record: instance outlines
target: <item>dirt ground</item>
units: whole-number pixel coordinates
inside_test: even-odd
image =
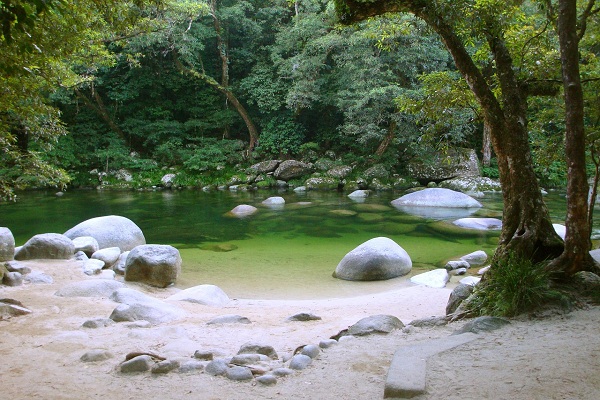
[[[279,379],[275,386],[265,386],[255,381],[237,382],[200,372],[157,374],[121,374],[117,367],[127,354],[134,351],[155,353],[168,358],[189,359],[196,350],[213,350],[225,357],[235,355],[240,346],[250,341],[272,345],[281,358],[289,357],[298,346],[319,343],[367,316],[378,314],[393,314],[407,324],[414,319],[443,314],[450,290],[414,286],[368,296],[320,300],[256,300],[234,299],[226,307],[213,307],[183,302],[176,303],[187,311],[187,317],[176,322],[147,328],[131,327],[131,323],[119,323],[103,328],[92,329],[81,327],[85,320],[108,317],[117,304],[106,298],[58,297],[53,294],[67,283],[90,278],[82,274],[79,262],[70,261],[31,261],[27,264],[54,277],[53,284],[28,284],[18,287],[0,287],[0,298],[16,299],[32,310],[31,314],[0,321],[0,374],[3,383],[0,398],[11,399],[211,399],[383,399],[384,383],[392,356],[402,346],[449,335],[465,322],[460,322],[437,328],[414,328],[385,335],[346,339],[322,352],[307,369]],[[513,320],[510,325],[497,331],[483,334],[474,341],[428,359],[427,393],[422,399],[600,399],[600,308],[594,307],[566,314],[534,319]],[[249,318],[252,324],[206,325],[212,319],[223,314],[236,314]],[[108,350],[114,357],[101,362],[85,363],[79,359],[83,354],[94,349]],[[299,312],[309,312],[322,317],[319,321],[287,322],[286,318]],[[178,289],[154,289],[127,284],[158,298],[166,298]]]

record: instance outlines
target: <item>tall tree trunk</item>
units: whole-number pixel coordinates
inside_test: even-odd
[[[221,23],[217,14],[217,0],[211,0],[210,7],[213,20],[213,25],[216,35],[216,46],[219,58],[221,61],[221,86],[228,90],[229,88],[229,65],[228,46],[223,37]],[[223,131],[223,138],[229,138],[230,134],[230,127],[227,123]],[[226,99],[225,108],[228,109],[228,99]]]
[[[375,153],[376,156],[380,156],[384,154],[387,149],[392,142],[395,136],[395,132],[397,124],[393,119],[388,127],[388,131],[384,139],[383,139]]]
[[[174,60],[176,65],[180,71],[197,79],[201,80],[218,91],[223,94],[236,110],[245,123],[249,133],[249,139],[248,152],[250,153],[256,145],[259,133],[251,117],[243,105],[237,98],[233,92],[219,84],[216,80],[202,72],[197,71],[194,69],[184,66],[178,58],[176,54],[174,54]]]
[[[402,0],[390,1],[376,0],[366,3],[355,0],[344,0],[341,6],[343,22],[352,22],[388,12],[410,12],[422,19],[439,35],[452,56],[456,66],[463,76],[481,107],[485,123],[489,128],[493,147],[497,157],[504,202],[503,225],[498,247],[495,254],[495,259],[507,257],[508,252],[513,251],[522,257],[538,261],[554,258],[562,253],[563,243],[554,230],[535,175],[528,140],[526,109],[526,95],[514,77],[512,60],[502,38],[494,35],[489,36],[488,40],[495,59],[504,100],[501,104],[481,72],[477,67],[450,23],[429,2],[421,0]],[[488,32],[497,32],[494,28]]]
[[[560,257],[552,262],[548,268],[568,276],[582,270],[589,269],[594,265],[589,253],[590,247],[589,239],[590,233],[587,219],[588,215],[588,188],[585,159],[584,102],[579,67],[579,41],[577,29],[577,6],[575,0],[559,0],[558,13],[558,27],[565,105],[565,119],[566,133],[565,148],[568,171],[566,233],[564,250]]]
[[[98,114],[103,121],[108,125],[113,132],[114,132],[123,140],[129,145],[129,141],[127,135],[119,126],[114,120],[111,116],[106,107],[100,95],[96,89],[92,85],[91,90],[94,101],[89,98],[77,88],[74,89],[76,96],[84,102],[86,106]]]
[[[491,163],[491,157],[492,149],[491,136],[490,129],[487,123],[484,123],[483,131],[482,150],[482,165],[485,167],[489,167]]]

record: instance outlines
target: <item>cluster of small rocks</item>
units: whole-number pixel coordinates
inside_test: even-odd
[[[250,342],[242,345],[235,355],[226,356],[219,350],[197,350],[188,357],[179,357],[167,358],[151,352],[129,352],[116,367],[117,371],[123,374],[140,373],[163,374],[174,372],[181,373],[203,373],[213,376],[221,376],[234,381],[253,381],[265,385],[275,385],[280,378],[291,375],[308,367],[317,359],[321,353],[349,337],[365,336],[375,334],[386,334],[405,327],[398,318],[388,315],[377,315],[361,319],[355,324],[328,339],[321,340],[319,344],[311,344],[299,346],[290,354],[280,356],[272,346],[266,344]],[[99,362],[114,358],[113,354],[103,349],[93,349],[83,354],[80,358],[82,362]],[[110,319],[88,320],[82,325],[87,328],[99,328],[111,325],[115,322]],[[300,313],[285,319],[289,322],[318,320],[322,317],[309,313]],[[248,319],[240,316],[229,316],[228,320],[236,320],[239,324]]]
[[[157,287],[167,287],[175,282],[180,273],[182,261],[178,249],[168,245],[146,244],[143,233],[137,225],[127,218],[120,216],[103,216],[84,221],[63,234],[55,233],[38,234],[29,239],[23,246],[15,247],[14,237],[8,228],[0,227],[0,262],[5,267],[0,269],[0,277],[4,285],[13,286],[21,285],[28,274],[30,282],[41,283],[52,283],[52,278],[41,273],[32,273],[31,269],[20,264],[19,261],[38,259],[75,259],[81,261],[83,274],[108,279],[114,279],[116,274],[124,275],[125,281],[137,281]]]

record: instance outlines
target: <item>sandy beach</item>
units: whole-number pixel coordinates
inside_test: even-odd
[[[173,302],[186,311],[186,317],[172,323],[141,327],[124,322],[96,329],[81,327],[86,320],[108,317],[117,304],[108,298],[60,297],[53,294],[68,283],[91,278],[82,273],[80,263],[75,261],[27,261],[32,269],[44,272],[54,278],[53,284],[27,284],[17,287],[0,287],[0,297],[18,300],[31,310],[31,314],[0,321],[1,340],[0,345],[2,387],[2,399],[142,399],[152,397],[173,399],[382,399],[387,371],[394,352],[404,346],[450,335],[465,322],[458,322],[442,327],[397,330],[387,335],[348,338],[322,351],[308,368],[278,379],[277,384],[269,387],[253,381],[237,382],[200,371],[159,374],[144,373],[126,374],[119,372],[118,366],[129,352],[149,352],[170,359],[186,360],[192,358],[196,350],[211,351],[225,358],[235,355],[242,345],[249,342],[268,344],[275,348],[280,360],[288,358],[299,346],[319,343],[367,316],[382,314],[395,315],[405,324],[415,319],[443,315],[450,290],[411,286],[392,291],[355,297],[312,300],[280,300],[232,299],[225,307],[213,307],[185,302]],[[509,326],[494,332],[483,334],[477,340],[431,358],[427,370],[427,393],[422,399],[458,398],[573,399],[600,399],[600,334],[600,308],[593,308],[539,318],[513,320]],[[250,324],[207,325],[214,317],[235,314],[249,318]],[[176,288],[158,289],[127,283],[130,287],[162,299],[176,292]],[[96,349],[107,350],[114,357],[98,362],[81,362],[81,355]],[[301,322],[285,321],[288,317],[303,312],[320,316],[321,320]]]

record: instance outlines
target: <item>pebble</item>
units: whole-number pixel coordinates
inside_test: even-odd
[[[234,366],[227,369],[225,374],[228,379],[238,381],[250,380],[253,379],[253,375],[250,369],[246,367],[238,366]]]
[[[223,375],[227,372],[228,368],[228,364],[225,360],[221,359],[217,359],[209,362],[205,367],[205,372],[210,375],[217,376]]]
[[[151,371],[154,374],[164,374],[179,368],[181,366],[180,365],[179,361],[175,360],[165,360],[157,363],[152,366]]]
[[[99,349],[95,349],[97,350],[92,350],[87,352],[81,356],[80,360],[83,362],[94,362],[103,361],[112,358],[113,356],[111,353],[105,350]]]
[[[183,373],[185,373],[199,371],[205,370],[204,369],[207,363],[202,361],[193,360],[189,360],[181,364],[179,368],[178,372]]]
[[[152,357],[148,355],[140,355],[122,363],[119,370],[123,373],[127,373],[144,372],[148,371],[154,363]]]
[[[338,344],[338,343],[339,342],[334,339],[328,339],[320,341],[319,346],[320,348],[325,349],[326,349]]]
[[[291,358],[289,365],[289,368],[295,370],[302,370],[309,366],[312,362],[312,360],[309,356],[301,354],[298,354]]]
[[[306,355],[312,359],[316,358],[320,353],[320,350],[318,346],[312,345],[307,345],[302,348],[301,353],[302,355]]]
[[[115,323],[113,320],[106,318],[100,318],[98,319],[88,320],[83,323],[81,327],[90,328],[100,328],[109,326],[114,324]]]
[[[260,376],[256,378],[257,382],[266,386],[271,386],[276,384],[277,380],[276,376],[269,374],[265,374],[267,375]]]

